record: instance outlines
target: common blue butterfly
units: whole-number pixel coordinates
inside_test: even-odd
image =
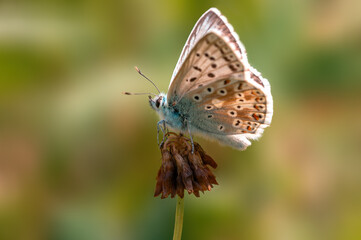
[[[203,135],[207,138],[216,140],[223,144],[242,150],[246,149],[252,143],[248,141],[259,138],[266,127],[270,125],[273,113],[273,101],[268,80],[262,77],[258,71],[251,67],[247,60],[246,51],[232,27],[218,9],[212,8],[203,14],[194,27],[183,49],[172,76],[167,94],[161,93],[153,98],[149,97],[150,106],[159,114],[161,119],[158,123],[158,130],[160,125],[164,124],[172,129],[179,130],[184,133]]]

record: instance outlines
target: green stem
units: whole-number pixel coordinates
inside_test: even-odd
[[[176,211],[175,218],[175,224],[174,229],[173,240],[181,240],[182,230],[183,224],[184,206],[184,198],[182,198],[178,196],[177,199]]]

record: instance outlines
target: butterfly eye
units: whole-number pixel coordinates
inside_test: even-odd
[[[160,106],[160,102],[161,104],[162,97],[159,97],[156,101],[156,107],[159,108]]]

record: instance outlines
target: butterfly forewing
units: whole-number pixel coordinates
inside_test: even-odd
[[[194,47],[190,53],[176,76],[175,80],[168,91],[168,101],[176,103],[188,92],[205,85],[215,80],[234,75],[242,76],[247,67],[247,63],[243,62],[237,55],[232,47],[228,44],[216,32],[211,32],[204,36]]]
[[[239,53],[239,58],[246,58],[245,51],[244,47],[240,41],[238,35],[233,31],[233,27],[229,24],[226,18],[222,16],[218,9],[212,8],[202,15],[195,25],[188,38],[180,56],[173,73],[170,86],[175,79],[175,78],[181,67],[192,50],[201,38],[211,32],[217,31],[225,39],[231,44],[237,54]]]

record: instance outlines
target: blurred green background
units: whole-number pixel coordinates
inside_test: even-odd
[[[271,126],[260,140],[243,152],[196,138],[219,165],[215,172],[220,185],[198,198],[186,196],[183,239],[260,239],[264,240],[361,239],[361,13],[361,2],[357,0],[282,0],[204,1],[86,0],[80,1],[11,0],[0,2],[0,239],[112,240],[117,239],[172,239],[175,199],[153,198],[155,179],[160,163],[160,155],[156,141],[156,115],[150,108],[146,96],[122,96],[123,91],[154,91],[153,87],[134,71],[135,64],[165,92],[173,70],[184,43],[197,19],[210,7],[218,7],[232,24],[247,49],[249,61],[270,81],[274,100],[274,118]]]

